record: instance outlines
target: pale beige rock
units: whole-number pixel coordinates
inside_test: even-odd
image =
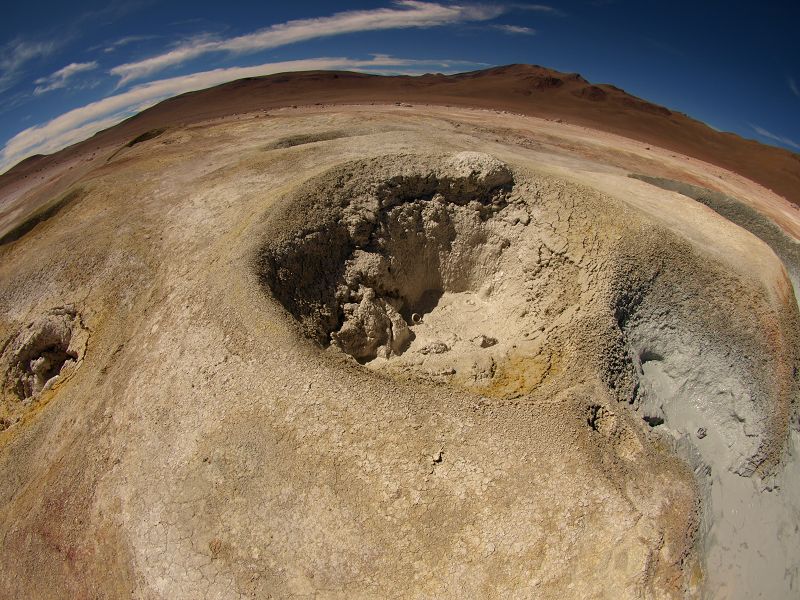
[[[708,542],[720,520],[700,469],[710,465],[699,444],[732,443],[722,468],[749,485],[786,477],[796,416],[797,306],[785,269],[766,243],[690,199],[626,177],[633,169],[608,165],[604,156],[655,157],[700,179],[720,170],[621,138],[553,122],[462,109],[367,106],[275,111],[269,118],[242,117],[173,130],[119,153],[76,183],[77,200],[15,242],[0,247],[0,332],[6,361],[23,332],[59,307],[72,305],[88,335],[69,374],[27,403],[4,394],[0,438],[0,574],[0,597],[86,597],[181,598],[298,597],[665,598],[700,597],[713,555]],[[724,183],[730,194],[781,213],[778,199],[740,177]],[[713,388],[696,415],[672,386],[685,382],[694,396]],[[500,138],[499,129],[545,140],[533,150]],[[649,427],[644,417],[661,402],[665,426]],[[797,570],[797,556],[788,550],[773,568]],[[304,143],[286,146],[286,137],[335,132]],[[726,402],[712,385],[727,383],[736,397]],[[770,514],[784,515],[783,497],[775,493]],[[766,584],[745,568],[743,586]],[[742,549],[734,560],[759,564]],[[731,578],[737,570],[713,563]]]

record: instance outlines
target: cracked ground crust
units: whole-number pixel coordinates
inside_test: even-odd
[[[561,154],[544,156],[486,141],[468,127],[455,128],[434,112],[409,117],[377,110],[295,115],[191,127],[136,145],[92,174],[79,199],[0,252],[1,338],[8,339],[33,316],[67,303],[77,306],[93,338],[80,369],[19,425],[0,432],[0,508],[1,570],[0,596],[46,598],[91,596],[148,598],[347,597],[673,598],[697,595],[703,569],[693,548],[698,522],[697,490],[690,469],[609,391],[608,384],[575,361],[587,347],[566,345],[566,356],[549,355],[522,394],[514,381],[532,366],[510,362],[497,378],[515,392],[475,394],[457,387],[375,373],[306,339],[281,305],[265,294],[251,264],[277,211],[311,179],[346,162],[397,153],[428,154],[481,150],[525,171],[542,172],[552,206],[569,202],[578,192],[583,207],[604,223],[576,226],[574,241],[546,240],[531,276],[542,276],[565,255],[638,240],[645,250],[654,220],[637,203],[638,183],[603,172],[602,186],[618,185],[628,202],[565,183]],[[762,246],[686,203],[680,210],[705,226],[699,234],[690,219],[660,223],[666,230],[698,236],[712,227],[735,269],[749,269],[765,320],[792,294],[780,266]],[[557,341],[560,322],[581,328],[598,315],[562,310],[569,297],[541,298],[542,285],[525,291],[546,320],[545,338]],[[348,131],[358,135],[292,146],[278,141],[323,130]],[[602,256],[584,265],[589,282],[609,271]],[[596,184],[599,176],[588,162],[570,176]],[[463,110],[464,123],[494,117]],[[570,220],[573,208],[554,213],[555,221]],[[698,244],[694,250],[721,261],[720,255]],[[585,345],[606,343],[589,335]],[[566,377],[579,366],[582,377]]]

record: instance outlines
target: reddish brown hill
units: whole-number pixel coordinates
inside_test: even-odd
[[[239,80],[208,89],[171,98],[87,140],[52,155],[27,159],[0,177],[0,188],[65,159],[69,155],[101,145],[125,142],[151,129],[186,124],[229,114],[296,104],[380,102],[410,102],[490,108],[549,118],[562,118],[571,122],[637,139],[700,159],[739,173],[766,186],[800,206],[800,155],[745,139],[734,134],[719,132],[685,115],[637,98],[612,85],[593,85],[578,74],[567,74],[532,65],[510,65],[484,70],[447,76],[438,74],[419,76],[382,76],[345,72],[298,72]]]

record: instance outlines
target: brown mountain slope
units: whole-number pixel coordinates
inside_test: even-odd
[[[87,140],[49,156],[37,156],[25,160],[0,177],[0,189],[80,153],[110,144],[126,142],[151,129],[182,125],[228,114],[295,104],[381,102],[411,102],[489,108],[548,118],[564,118],[570,122],[622,135],[694,157],[741,174],[769,188],[800,206],[800,155],[745,139],[730,133],[719,132],[685,115],[637,98],[612,85],[593,85],[578,74],[567,74],[532,65],[510,65],[455,75],[431,74],[417,77],[371,75],[348,72],[300,72],[245,79],[171,98]]]

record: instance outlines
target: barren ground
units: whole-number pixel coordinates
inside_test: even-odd
[[[0,337],[4,383],[0,417],[0,597],[63,598],[433,597],[573,598],[795,597],[798,592],[800,474],[797,461],[798,309],[790,275],[799,271],[769,241],[683,194],[628,176],[634,172],[712,189],[769,219],[791,260],[800,234],[798,207],[740,175],[658,147],[582,127],[496,111],[432,106],[354,105],[274,109],[176,127],[131,147],[101,146],[35,181],[5,191],[4,228],[31,202],[67,200],[30,230],[0,244]]]

